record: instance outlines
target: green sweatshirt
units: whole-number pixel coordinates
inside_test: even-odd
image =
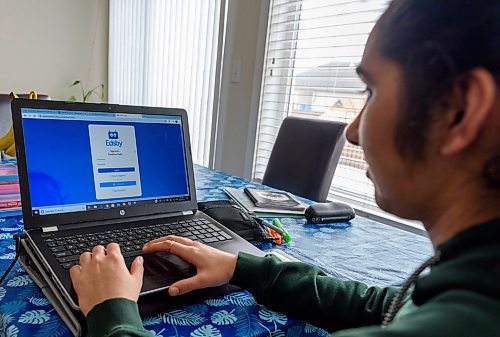
[[[356,281],[342,281],[329,277],[316,267],[300,263],[282,263],[271,257],[260,258],[241,253],[231,283],[249,290],[258,302],[272,309],[286,313],[292,317],[305,321],[332,332],[333,336],[342,337],[396,336],[400,337],[463,336],[500,337],[500,219],[487,223],[469,228],[437,248],[441,253],[441,261],[432,268],[430,273],[420,278],[407,296],[393,321],[385,328],[380,327],[383,317],[398,289],[370,287]],[[149,336],[149,332],[142,328],[135,303],[124,299],[113,299],[98,305],[88,314],[88,336]]]

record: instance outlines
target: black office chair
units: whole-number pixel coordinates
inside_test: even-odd
[[[270,157],[262,182],[263,184],[295,194],[315,201],[322,202],[326,201],[331,183],[345,142],[344,131],[347,123],[292,117],[287,117],[283,121],[273,148]]]

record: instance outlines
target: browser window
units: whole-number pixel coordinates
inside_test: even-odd
[[[22,112],[30,195],[33,215],[44,215],[140,205],[146,203],[157,203],[190,200],[182,131],[181,116],[133,114],[117,114],[83,111],[69,111],[25,108]]]

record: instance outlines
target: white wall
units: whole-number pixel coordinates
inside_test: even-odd
[[[267,15],[269,0],[228,0],[228,23],[221,90],[219,126],[216,145],[215,168],[233,174],[247,178],[250,178],[253,155],[254,140],[261,81],[262,75],[262,67],[267,27]],[[235,60],[241,61],[241,78],[239,83],[231,82],[231,71],[232,65]]]
[[[64,100],[74,93],[79,98],[77,89],[67,87],[74,81],[78,79],[84,82],[86,89],[102,83],[107,88],[108,19],[108,0],[0,0],[0,93],[8,93],[13,90],[17,93],[26,93],[32,90],[48,94],[54,99]]]

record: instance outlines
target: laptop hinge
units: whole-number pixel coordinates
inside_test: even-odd
[[[187,211],[181,211],[169,213],[165,214],[165,213],[143,216],[139,217],[127,218],[122,219],[120,222],[126,224],[124,223],[143,221],[149,221],[157,219],[163,219],[178,216],[195,215],[197,210],[189,210]],[[89,222],[85,222],[81,223],[77,223],[58,225],[59,226],[42,227],[42,230],[44,233],[49,232],[62,231],[76,229],[84,227],[86,228],[89,227]],[[116,224],[117,219],[110,219],[112,220],[91,221],[92,227],[105,225]]]

